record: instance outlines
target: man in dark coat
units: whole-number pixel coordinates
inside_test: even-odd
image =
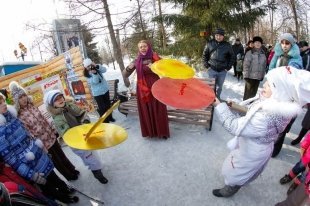
[[[230,70],[236,59],[235,55],[230,44],[228,42],[224,41],[224,36],[225,32],[222,28],[218,28],[215,32],[215,38],[207,42],[207,43],[204,49],[202,59],[204,66],[204,67],[208,69],[208,74],[210,78],[215,78],[217,90],[216,93],[217,97],[220,98],[220,96],[226,75],[228,70]]]
[[[242,59],[243,59],[244,55],[244,49],[241,43],[239,38],[236,38],[234,45],[233,44],[232,48],[236,57],[239,53],[240,54]],[[234,72],[234,76],[237,76],[236,66],[237,62],[236,60],[233,66]]]

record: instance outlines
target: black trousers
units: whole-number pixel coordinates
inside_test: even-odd
[[[245,78],[245,87],[243,100],[245,100],[249,99],[253,97],[255,97],[256,94],[259,86],[260,80],[254,79]]]
[[[237,76],[237,70],[236,72],[237,64],[237,59],[233,65],[234,75],[235,76]]]
[[[65,201],[68,199],[68,195],[67,190],[68,192],[68,187],[66,183],[59,178],[53,170],[47,177],[46,180],[46,184],[44,185],[40,185],[38,184],[44,195],[53,199],[57,199],[61,201]]]
[[[283,132],[279,134],[277,141],[274,144],[274,149],[272,155],[272,157],[276,157],[280,152],[282,148],[282,144],[283,145],[286,134],[290,131],[291,127],[296,119],[296,116],[294,119],[293,117],[286,127]]]
[[[108,90],[105,94],[97,96],[94,96],[95,99],[97,103],[98,107],[98,112],[101,117],[111,106],[109,91]],[[104,122],[107,123],[109,123],[112,118],[112,114],[110,115],[106,118]]]

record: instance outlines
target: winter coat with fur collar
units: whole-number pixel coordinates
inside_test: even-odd
[[[43,150],[43,143],[39,140],[34,141],[30,138],[28,133],[20,121],[16,117],[17,113],[14,107],[8,105],[8,110],[5,114],[0,114],[0,157],[8,164],[21,176],[30,181],[35,172],[43,173],[45,178],[49,175],[49,173],[53,170],[54,166],[47,154]]]
[[[37,107],[34,106],[32,102],[29,102],[27,106],[23,108],[21,108],[18,112],[18,117],[25,127],[28,130],[32,137],[37,138],[39,138],[43,143],[46,149],[48,149],[53,146],[56,140],[56,132],[54,128],[50,125],[46,119],[42,114]]]
[[[301,55],[300,57],[300,52],[299,48],[296,43],[292,46],[288,53],[289,59],[288,65],[279,65],[279,61],[284,54],[283,50],[282,50],[280,42],[279,44],[278,42],[275,46],[274,50],[275,52],[273,57],[269,65],[269,70],[273,69],[277,67],[284,66],[290,66],[294,67],[298,69],[303,69],[303,65]]]
[[[285,128],[291,118],[296,116],[301,110],[300,106],[294,103],[283,103],[270,99],[258,99],[250,107],[246,115],[242,117],[239,117],[230,111],[229,107],[224,102],[215,107],[215,113],[226,130],[228,130],[233,135],[238,136],[237,141],[237,147],[232,150],[223,163],[222,172],[224,176],[226,185],[235,186],[235,185],[242,186],[254,180],[263,170],[270,158],[273,150],[273,146],[278,136]]]

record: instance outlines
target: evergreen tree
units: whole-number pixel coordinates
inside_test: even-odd
[[[215,28],[220,27],[224,28],[228,34],[249,28],[253,25],[258,17],[264,15],[268,5],[259,5],[261,1],[259,0],[243,0],[239,1],[225,0],[166,0],[164,1],[174,3],[178,6],[181,6],[182,10],[181,14],[163,15],[164,22],[168,25],[172,25],[174,29],[173,33],[176,37],[176,43],[170,47],[170,51],[179,56],[185,56],[189,58],[200,60],[202,53],[205,43],[205,39],[199,36],[200,31],[205,31],[209,34],[208,38]],[[158,21],[158,17],[154,19]]]
[[[98,42],[93,42],[95,35],[90,32],[85,25],[82,25],[81,27],[84,40],[85,45],[88,58],[92,59],[93,62],[98,63],[102,63],[102,59],[100,58],[99,53],[96,47],[97,43]]]
[[[151,36],[151,31],[149,30],[144,18],[142,24],[143,24],[143,28],[142,30],[141,22],[137,14],[133,19],[131,26],[134,31],[134,33],[133,33],[123,41],[124,44],[130,57],[132,58],[136,57],[137,53],[138,50],[137,45],[139,41],[144,39],[149,40],[153,43],[150,38]],[[146,39],[145,37],[146,34]]]

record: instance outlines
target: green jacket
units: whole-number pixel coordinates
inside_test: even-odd
[[[56,108],[52,106],[47,106],[47,109],[50,114],[51,114],[54,121],[54,125],[60,136],[63,136],[67,130],[71,128],[70,125],[65,117],[64,112],[64,110],[71,111],[80,125],[81,125],[86,118],[86,111],[79,108],[75,103],[71,101],[67,101],[65,107],[63,108]]]

